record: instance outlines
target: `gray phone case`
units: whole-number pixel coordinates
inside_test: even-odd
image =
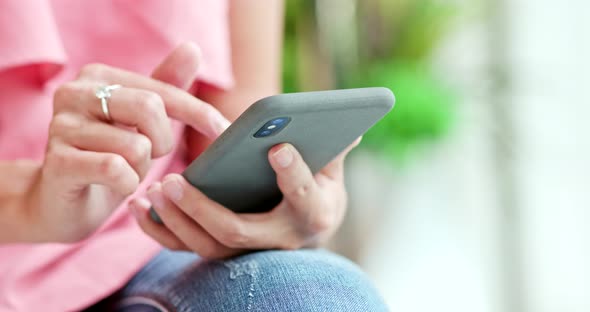
[[[278,204],[282,197],[276,183],[276,176],[269,163],[267,154],[270,148],[277,144],[287,142],[293,145],[301,154],[313,173],[317,172],[392,109],[395,99],[392,92],[385,88],[352,89],[296,93],[276,95],[259,100],[248,108],[244,113],[183,172],[183,176],[192,184],[213,200],[236,212],[262,212],[270,210]],[[270,120],[279,117],[287,117],[291,120],[281,131],[272,136],[257,139],[254,134]],[[152,211],[152,219],[159,220],[158,216]]]

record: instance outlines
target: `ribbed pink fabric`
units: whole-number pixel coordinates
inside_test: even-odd
[[[59,85],[74,78],[82,65],[98,61],[147,75],[178,43],[189,40],[201,46],[204,55],[198,79],[221,88],[229,88],[232,84],[227,13],[229,3],[225,0],[144,0],[140,1],[120,0],[1,0],[0,5],[0,160],[27,159],[42,160],[47,139],[47,131],[52,113],[52,94]],[[106,296],[122,286],[158,252],[160,247],[141,232],[123,204],[96,234],[83,242],[73,245],[50,244],[0,246],[0,311],[69,311],[81,309]],[[178,147],[176,152],[155,161],[149,174],[135,195],[143,195],[147,186],[169,172],[183,169],[181,142],[183,126],[175,122],[174,129]]]

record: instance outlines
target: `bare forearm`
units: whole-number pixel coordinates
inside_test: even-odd
[[[0,244],[23,242],[27,240],[28,224],[27,202],[30,190],[39,173],[40,167],[38,163],[30,161],[0,161]]]
[[[203,100],[213,105],[223,113],[229,120],[233,121],[255,101],[264,97],[279,93],[281,89],[281,67],[284,0],[272,0],[268,1],[237,1],[231,2],[229,15],[230,23],[232,55],[232,61],[235,85],[231,90],[222,90],[209,86],[203,86],[196,95]],[[204,136],[194,131],[190,131],[188,135],[189,159],[193,159],[211,143]]]
[[[213,89],[204,89],[200,95],[214,105],[231,120],[237,118],[252,102],[263,97],[275,94],[280,92],[282,43],[284,5],[282,0],[272,0],[268,1],[231,1],[229,15],[230,23],[233,73],[236,84],[233,89],[225,92]]]

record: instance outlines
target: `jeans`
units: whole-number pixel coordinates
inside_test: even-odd
[[[167,311],[387,311],[387,307],[367,278],[352,262],[326,251],[320,250],[270,251],[257,252],[222,261],[209,261],[200,259],[193,253],[164,250],[140,271],[123,289],[86,311],[150,312]]]

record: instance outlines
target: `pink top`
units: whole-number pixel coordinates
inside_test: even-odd
[[[232,84],[228,24],[228,2],[221,0],[144,0],[140,2],[121,0],[80,1],[76,0],[1,0],[0,5],[0,159],[9,160],[22,158],[42,160],[47,139],[47,131],[52,113],[52,94],[60,84],[73,79],[82,65],[92,62],[99,62],[147,74],[180,42],[192,40],[202,48],[203,56],[199,79],[220,88],[229,88]],[[0,311],[68,311],[82,309],[120,288],[161,248],[141,231],[123,204],[104,225],[91,237],[83,242],[72,245],[57,244],[0,246]],[[150,173],[136,194],[143,194],[147,186],[170,171],[178,171],[185,166],[178,151],[155,161]],[[183,126],[175,122],[174,126],[176,141],[180,142]]]

